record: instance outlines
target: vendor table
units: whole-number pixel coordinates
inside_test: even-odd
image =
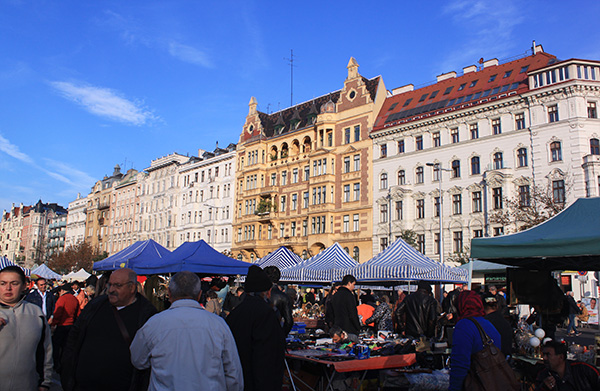
[[[416,363],[416,356],[414,353],[401,355],[382,356],[359,360],[360,359],[353,359],[341,361],[333,361],[322,358],[308,356],[305,354],[295,354],[294,351],[286,352],[286,366],[293,390],[297,390],[294,383],[294,378],[300,381],[306,386],[312,390],[314,389],[297,377],[294,376],[289,367],[288,360],[299,360],[319,364],[323,369],[324,376],[327,381],[327,385],[325,390],[333,390],[332,383],[337,373],[352,372],[361,372],[360,377],[361,383],[364,378],[368,370],[394,369],[409,366]],[[315,350],[315,355],[319,352]],[[360,389],[360,381],[358,386]]]
[[[305,324],[305,327],[309,329],[325,329],[325,324],[326,326],[324,319],[316,319],[300,317],[296,317],[295,319],[294,317],[294,323],[301,323]]]

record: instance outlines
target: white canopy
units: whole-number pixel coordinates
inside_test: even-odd
[[[72,280],[83,281],[87,279],[87,278],[91,276],[91,274],[87,272],[82,268],[79,271],[70,273],[64,276],[63,275],[63,279],[68,280]]]

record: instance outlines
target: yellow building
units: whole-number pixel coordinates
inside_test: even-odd
[[[358,65],[352,57],[347,66],[348,73],[341,89],[281,111],[269,114],[257,111],[257,100],[251,97],[248,114],[238,143],[232,254],[239,259],[254,261],[283,245],[304,258],[315,255],[325,248],[337,242],[352,256],[359,261],[366,261],[372,257],[372,160],[372,141],[369,136],[375,118],[385,99],[386,91],[381,77],[368,79],[358,74]]]

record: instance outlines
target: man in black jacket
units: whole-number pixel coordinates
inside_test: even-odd
[[[597,368],[583,362],[575,362],[567,361],[567,345],[553,340],[545,343],[542,349],[542,356],[546,368],[541,371],[538,375],[535,384],[535,391],[559,390],[595,391],[600,389],[600,374]]]
[[[56,300],[55,296],[47,290],[48,285],[46,278],[41,277],[36,280],[35,284],[35,288],[31,289],[25,298],[25,300],[31,303],[35,304],[41,308],[47,320],[51,318],[54,312]]]
[[[331,299],[331,308],[333,311],[334,325],[338,326],[349,334],[359,335],[360,331],[360,324],[357,309],[357,303],[356,298],[353,292],[356,282],[356,278],[351,275],[346,275],[342,280],[341,285],[338,290]]]
[[[506,356],[510,356],[512,353],[512,344],[514,332],[509,322],[504,317],[500,311],[496,297],[490,291],[482,296],[482,301],[486,319],[494,326],[501,336],[501,351]]]
[[[264,270],[273,284],[271,291],[270,301],[277,310],[282,321],[282,328],[286,337],[292,328],[294,322],[292,312],[293,304],[289,296],[280,290],[276,284],[279,282],[281,274],[279,268],[276,266],[267,266]]]
[[[397,309],[398,317],[401,321],[400,327],[403,331],[405,335],[417,338],[424,336],[431,339],[435,334],[436,322],[441,309],[439,304],[436,299],[431,296],[432,288],[426,281],[419,281],[417,291],[407,296]]]
[[[64,391],[82,390],[91,391],[112,390],[116,391],[141,390],[145,380],[131,364],[129,346],[138,329],[153,315],[157,312],[155,308],[150,302],[137,292],[137,274],[130,269],[118,269],[111,274],[108,285],[108,294],[100,296],[88,303],[78,318],[70,333],[62,357],[63,370],[61,374],[61,380]]]
[[[248,270],[245,286],[246,295],[243,301],[233,309],[226,319],[234,337],[240,358],[243,372],[245,391],[277,391],[281,390],[283,380],[285,351],[285,337],[274,310],[267,301],[270,294],[272,283],[264,270],[255,265],[251,265]]]

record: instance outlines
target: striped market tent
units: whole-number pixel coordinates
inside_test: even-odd
[[[283,246],[270,253],[264,257],[256,261],[256,265],[260,266],[263,269],[268,266],[277,266],[281,270],[295,266],[303,261],[299,256],[295,254],[286,247]]]
[[[25,275],[29,277],[31,274],[31,270],[24,267],[20,266],[9,260],[8,259],[8,258],[4,256],[5,257],[0,257],[0,270],[8,266],[17,266],[21,268],[24,271]]]
[[[312,283],[332,283],[330,282],[341,280],[345,274],[346,270],[354,268],[359,264],[353,259],[342,248],[337,242],[331,246],[314,256],[290,268],[282,270],[281,281],[288,281]]]
[[[454,283],[468,282],[468,271],[458,268],[446,266],[427,257],[419,252],[403,240],[399,238],[390,246],[370,260],[346,272],[355,276],[359,282],[390,281],[402,281],[421,280]]]

